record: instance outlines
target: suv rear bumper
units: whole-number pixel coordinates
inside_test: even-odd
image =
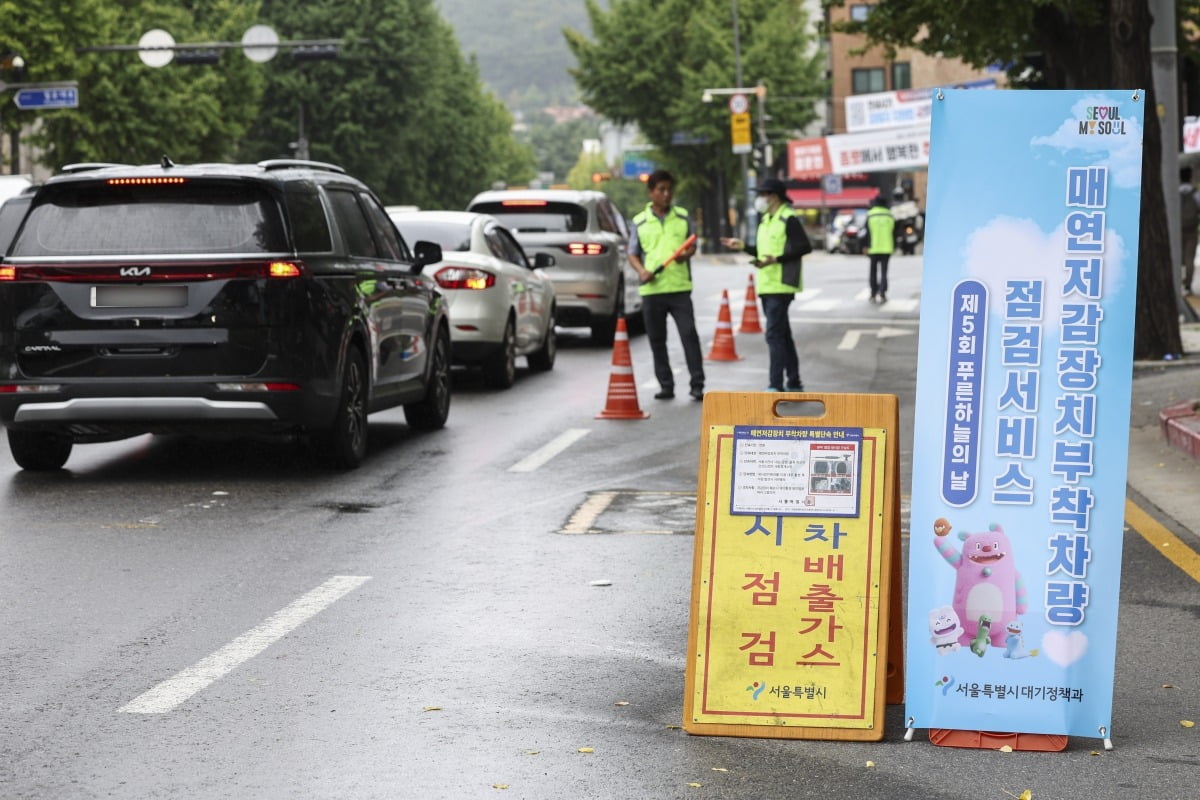
[[[126,422],[141,420],[165,421],[169,420],[222,421],[278,421],[278,416],[265,402],[219,401],[198,397],[100,397],[96,398],[79,398],[58,402],[25,402],[16,408],[13,418],[15,424]]]

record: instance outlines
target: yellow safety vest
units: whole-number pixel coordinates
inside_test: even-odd
[[[653,211],[652,204],[648,204],[634,219],[644,267],[651,272],[661,265],[682,245],[689,235],[687,210],[673,205],[662,220]],[[691,291],[692,285],[689,262],[685,259],[676,259],[651,281],[639,286],[639,295],[647,295]]]
[[[786,230],[787,220],[796,214],[790,206],[781,205],[774,215],[767,214],[762,217],[757,230],[756,251],[759,258],[771,256],[777,257],[785,251],[787,239]],[[802,278],[797,271],[795,285],[784,282],[784,263],[773,263],[757,270],[756,282],[758,294],[793,294],[802,290]]]

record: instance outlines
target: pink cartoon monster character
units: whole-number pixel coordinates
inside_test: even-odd
[[[964,547],[960,553],[954,546],[949,536],[935,532],[934,545],[945,561],[957,570],[957,575],[952,604],[962,623],[962,631],[958,642],[968,647],[979,631],[981,618],[986,617],[989,624],[985,624],[986,634],[992,646],[1004,647],[1007,626],[1027,611],[1026,588],[1016,568],[1009,540],[1000,525],[993,523],[987,533],[958,533]]]

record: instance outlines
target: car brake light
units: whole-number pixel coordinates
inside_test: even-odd
[[[446,289],[457,289],[480,290],[489,288],[495,285],[495,275],[483,270],[464,267],[444,267],[435,273],[434,278],[440,287]]]
[[[607,250],[607,246],[600,243],[590,243],[574,242],[563,246],[563,249],[567,251],[570,255],[579,256],[594,256],[604,254]]]
[[[302,273],[299,265],[292,262],[270,262],[267,268],[268,276],[272,278],[286,278],[299,277]]]
[[[21,385],[0,385],[0,393],[28,393],[35,394],[54,393],[61,390],[61,385],[55,384],[23,384]]]
[[[174,185],[186,183],[186,179],[181,177],[144,177],[140,178],[113,178],[106,181],[107,185],[116,186],[141,185],[157,185],[170,184]]]
[[[501,201],[501,206],[516,206],[543,207],[548,205],[548,201],[544,200],[520,199],[510,199]]]
[[[191,263],[167,263],[95,265],[31,264],[0,266],[0,281],[16,281],[25,282],[42,281],[99,283],[106,282],[121,282],[190,281],[273,278],[294,278],[304,275],[303,261],[290,261],[248,260],[224,263],[195,262]]]

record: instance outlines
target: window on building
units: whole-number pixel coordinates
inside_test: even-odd
[[[911,70],[911,65],[907,62],[898,62],[892,64],[891,70],[892,76],[892,90],[897,90],[908,89],[912,87]]]
[[[861,22],[866,20],[870,12],[871,6],[868,4],[853,4],[850,8],[850,18],[854,21]]]
[[[886,91],[885,80],[885,70],[881,67],[875,68],[857,68],[852,70],[852,94],[860,94]]]

